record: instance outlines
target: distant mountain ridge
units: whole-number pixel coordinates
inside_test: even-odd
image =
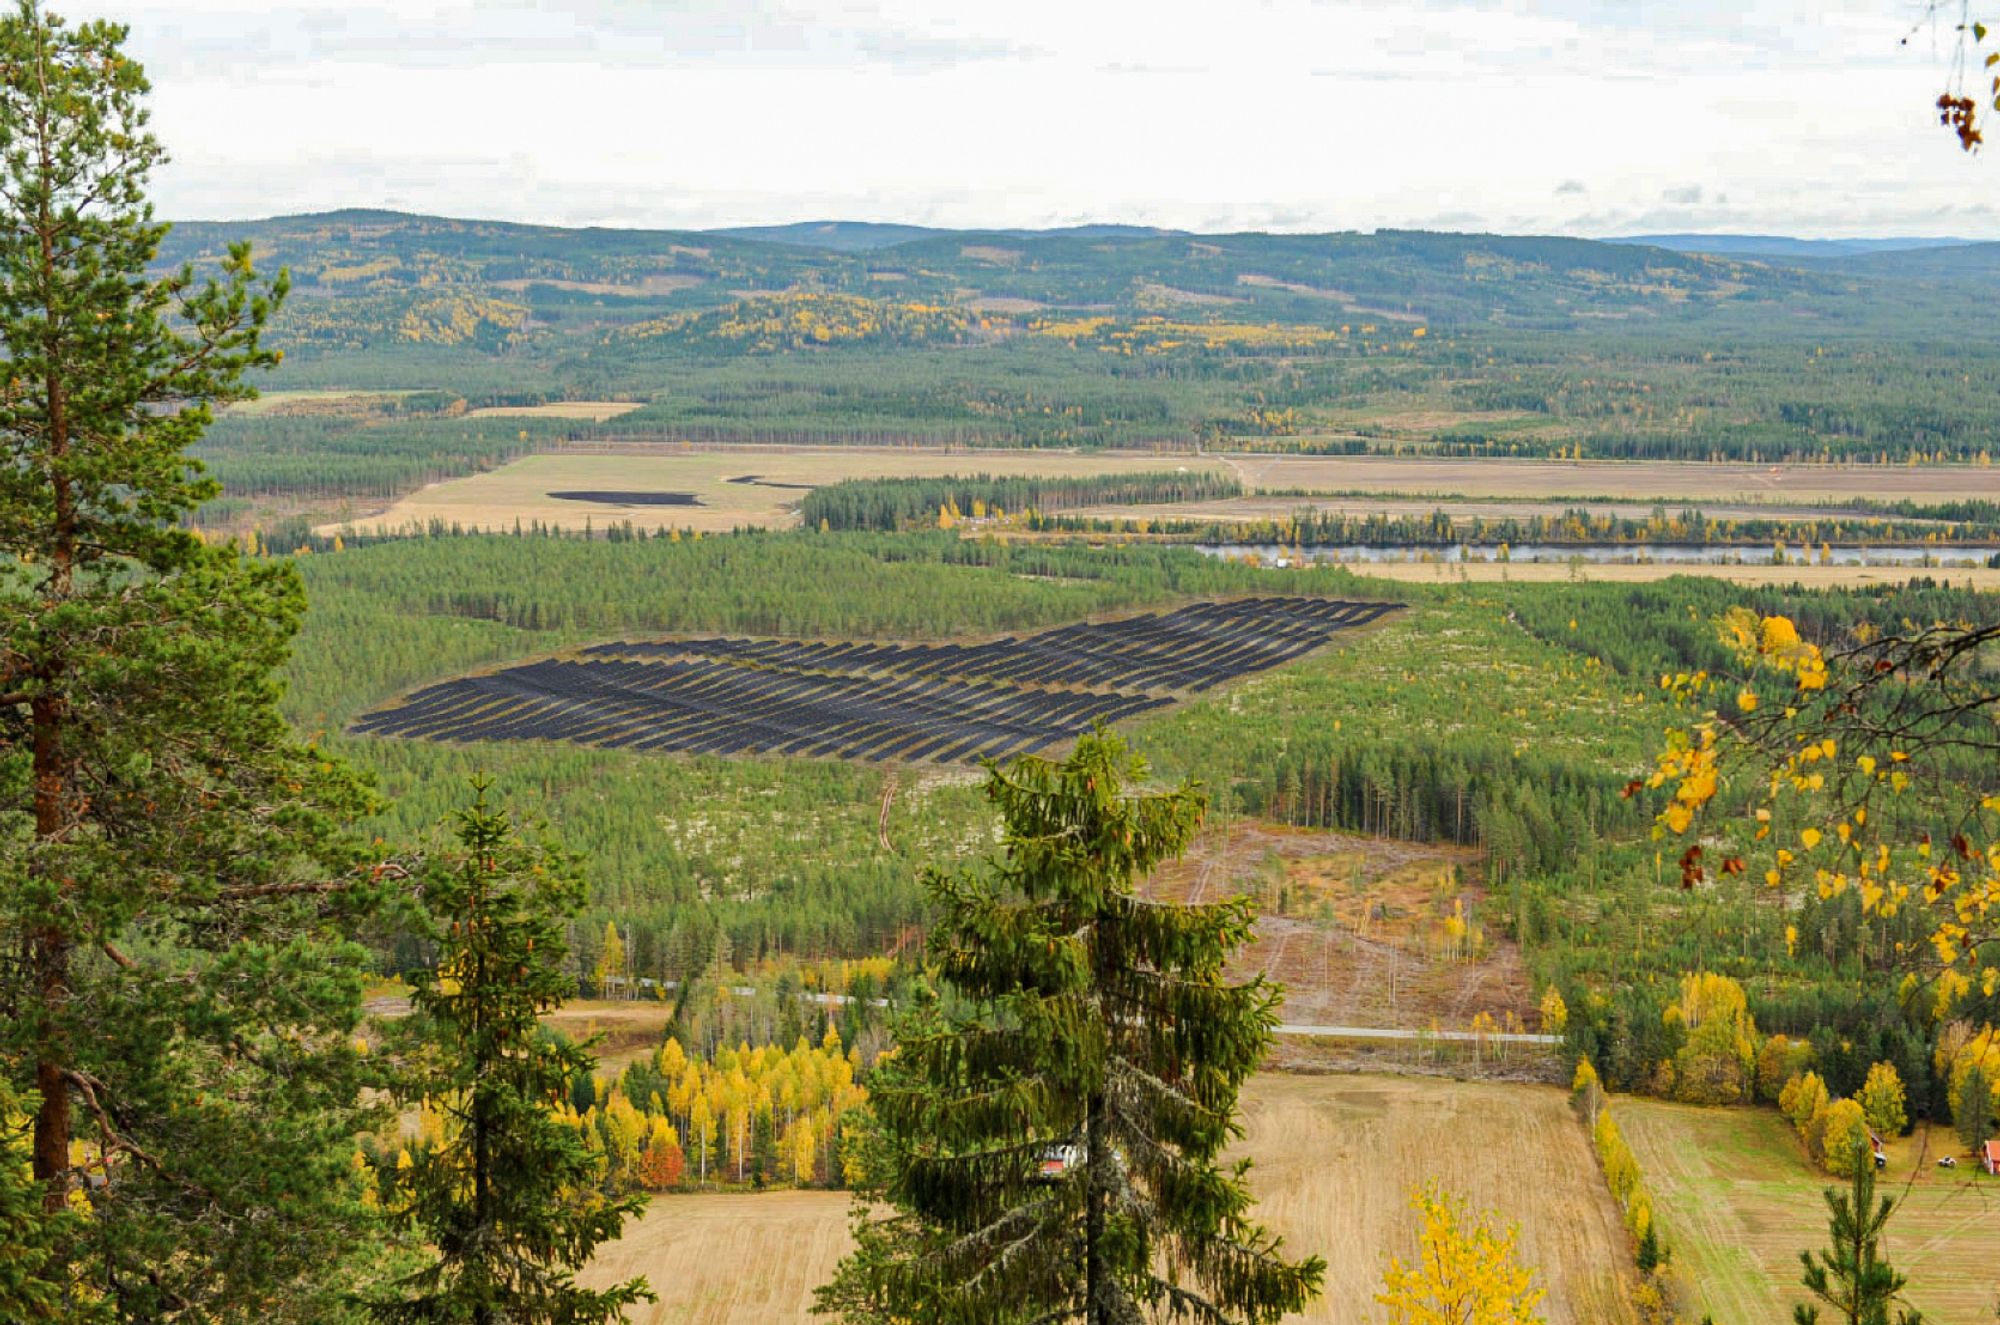
[[[233,241],[250,241],[260,265],[289,267],[295,291],[273,332],[274,342],[296,356],[404,351],[408,375],[439,353],[580,358],[722,352],[684,344],[694,315],[740,308],[739,327],[801,317],[782,300],[820,300],[822,314],[876,329],[943,308],[985,337],[1011,324],[1076,316],[1078,335],[1091,334],[1090,319],[1326,328],[1382,341],[1404,329],[1626,333],[1640,327],[1703,327],[1706,336],[1751,326],[1793,335],[1874,334],[1916,326],[1984,326],[1983,310],[2000,292],[2000,246],[1919,241],[1797,241],[1755,236],[1655,237],[1649,242],[1421,231],[1201,234],[1122,226],[976,231],[833,221],[715,231],[574,228],[353,209],[314,215],[176,224],[162,245],[160,265],[217,266]],[[1797,257],[1772,246],[1816,245]],[[1675,250],[1678,242],[1736,251]]]
[[[1650,246],[1678,252],[1733,257],[1822,258],[1845,258],[1881,253],[1970,246],[1982,241],[1958,238],[1897,237],[1834,239],[1803,239],[1785,236],[1742,234],[1653,234],[1607,238],[1602,242]]]
[[[1061,236],[1075,238],[1124,238],[1157,237],[1187,232],[1141,226],[1110,224],[1093,224],[1035,229],[968,230],[888,223],[841,221],[817,221],[777,225],[763,225],[715,228],[701,233],[842,252],[871,252],[919,240],[979,235],[1026,239]]]

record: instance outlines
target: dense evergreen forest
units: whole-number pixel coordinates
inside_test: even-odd
[[[1315,657],[1131,724],[1132,738],[1166,774],[1195,776],[1212,791],[1214,811],[1485,849],[1493,924],[1521,938],[1545,980],[1565,987],[1611,1084],[1641,1085],[1652,1042],[1636,1036],[1641,1014],[1587,996],[1617,986],[1623,1001],[1669,996],[1648,981],[1702,965],[1745,978],[1762,1025],[1816,1034],[1925,1035],[1893,1009],[1840,995],[1888,941],[1878,927],[1860,951],[1852,899],[1809,903],[1791,919],[1757,900],[1758,885],[1728,878],[1689,898],[1660,885],[1648,801],[1626,795],[1676,712],[1659,676],[1725,666],[1714,620],[1731,605],[1785,613],[1818,638],[1913,620],[2000,619],[1992,598],[1936,586],[1835,593],[1738,587],[1692,577],[1650,585],[1375,585],[1339,570],[1264,572],[1169,548],[1005,544],[942,534],[801,533],[622,542],[499,536],[417,539],[300,558],[314,607],[291,671],[290,710],[376,776],[394,806],[379,830],[394,838],[442,815],[460,778],[482,768],[589,854],[590,905],[572,929],[580,970],[590,971],[608,921],[625,933],[634,974],[671,981],[723,961],[873,955],[926,919],[915,879],[922,864],[980,850],[992,820],[969,781],[838,762],[656,757],[530,742],[462,746],[341,736],[341,725],[384,696],[473,667],[629,633],[671,632],[936,639],[1026,630],[1096,613],[1165,605],[1195,595],[1306,591],[1405,601],[1411,609]]]

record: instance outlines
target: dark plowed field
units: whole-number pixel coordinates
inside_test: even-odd
[[[1035,752],[1070,739],[1096,722],[1122,719],[1243,675],[1280,665],[1325,644],[1337,631],[1374,621],[1394,605],[1313,598],[1262,598],[1219,603],[965,646],[720,638],[606,644],[586,649],[579,658],[546,660],[432,686],[358,720],[356,732],[448,741],[549,739],[612,747],[726,755],[771,754],[949,763]]]

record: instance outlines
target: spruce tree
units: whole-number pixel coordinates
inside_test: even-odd
[[[1801,1252],[1803,1286],[1836,1313],[1835,1319],[1850,1325],[1891,1325],[1893,1307],[1895,1325],[1922,1325],[1919,1313],[1897,1306],[1897,1298],[1906,1283],[1905,1277],[1893,1269],[1880,1253],[1880,1240],[1895,1206],[1889,1198],[1875,1199],[1875,1171],[1864,1142],[1857,1145],[1850,1191],[1844,1194],[1830,1187],[1823,1194],[1829,1210],[1830,1246],[1823,1253]],[[1817,1325],[1821,1315],[1817,1306],[1797,1304],[1792,1315],[1795,1325]]]
[[[385,1169],[386,1206],[433,1250],[426,1264],[398,1282],[395,1294],[373,1306],[377,1319],[396,1325],[596,1325],[621,1318],[626,1305],[653,1297],[642,1278],[604,1291],[577,1286],[573,1275],[642,1203],[635,1197],[612,1201],[601,1194],[599,1166],[575,1128],[556,1114],[576,1081],[589,1079],[595,1061],[583,1047],[546,1033],[538,1020],[576,991],[565,967],[563,920],[581,905],[584,891],[573,861],[553,849],[524,841],[506,813],[488,808],[486,783],[476,782],[472,804],[459,813],[455,848],[434,853],[422,874],[421,899],[437,950],[436,967],[415,976],[412,1001],[418,1015],[405,1030],[417,1040],[398,1091],[408,1102],[421,1101],[445,1114],[443,1142],[417,1150],[408,1166]]]
[[[1146,765],[1100,728],[1061,763],[1031,757],[988,773],[987,791],[1003,819],[1003,854],[985,873],[930,874],[925,882],[937,915],[929,953],[949,996],[930,1027],[905,1028],[891,1067],[871,1083],[891,1215],[869,1229],[821,1301],[853,1320],[919,1320],[954,1323],[1036,1321],[1121,1325],[1157,1316],[1219,1322],[1270,1322],[1316,1297],[1325,1263],[1284,1259],[1279,1241],[1251,1220],[1243,1164],[1223,1167],[1219,1153],[1238,1134],[1237,1093],[1268,1048],[1279,993],[1262,979],[1230,984],[1223,965],[1248,934],[1252,916],[1245,900],[1184,906],[1141,899],[1133,883],[1185,849],[1199,824],[1204,800],[1193,786],[1145,792]]]
[[[1992,1134],[1993,1106],[1992,1078],[1983,1063],[1974,1062],[1967,1071],[1952,1102],[1954,1106],[1954,1128],[1968,1151],[1976,1152]]]
[[[0,1068],[31,1115],[30,1168],[48,1210],[88,1209],[62,1225],[36,1276],[61,1294],[65,1313],[154,1321],[327,1319],[327,1291],[364,1211],[347,1160],[358,1127],[359,1072],[350,1034],[360,1015],[360,950],[348,940],[354,916],[384,884],[343,830],[368,804],[353,777],[288,732],[276,680],[305,606],[293,569],[206,544],[178,524],[219,491],[188,455],[218,403],[252,396],[244,375],[277,361],[261,337],[286,283],[258,277],[246,246],[231,247],[200,280],[192,270],[150,271],[167,228],[153,219],[145,184],[163,149],[147,129],[146,80],[115,24],[67,25],[28,0],[0,12],[0,638],[0,976]]]

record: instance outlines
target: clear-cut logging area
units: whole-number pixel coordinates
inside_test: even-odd
[[[1194,604],[1180,609],[966,645],[733,638],[694,638],[601,644],[567,658],[548,659],[430,686],[362,716],[352,728],[359,733],[441,741],[556,740],[606,747],[722,755],[767,755],[951,763],[1032,753],[1074,738],[1097,721],[1114,722],[1248,674],[1279,666],[1324,645],[1339,631],[1370,623],[1398,605],[1319,598],[1266,597]]]

